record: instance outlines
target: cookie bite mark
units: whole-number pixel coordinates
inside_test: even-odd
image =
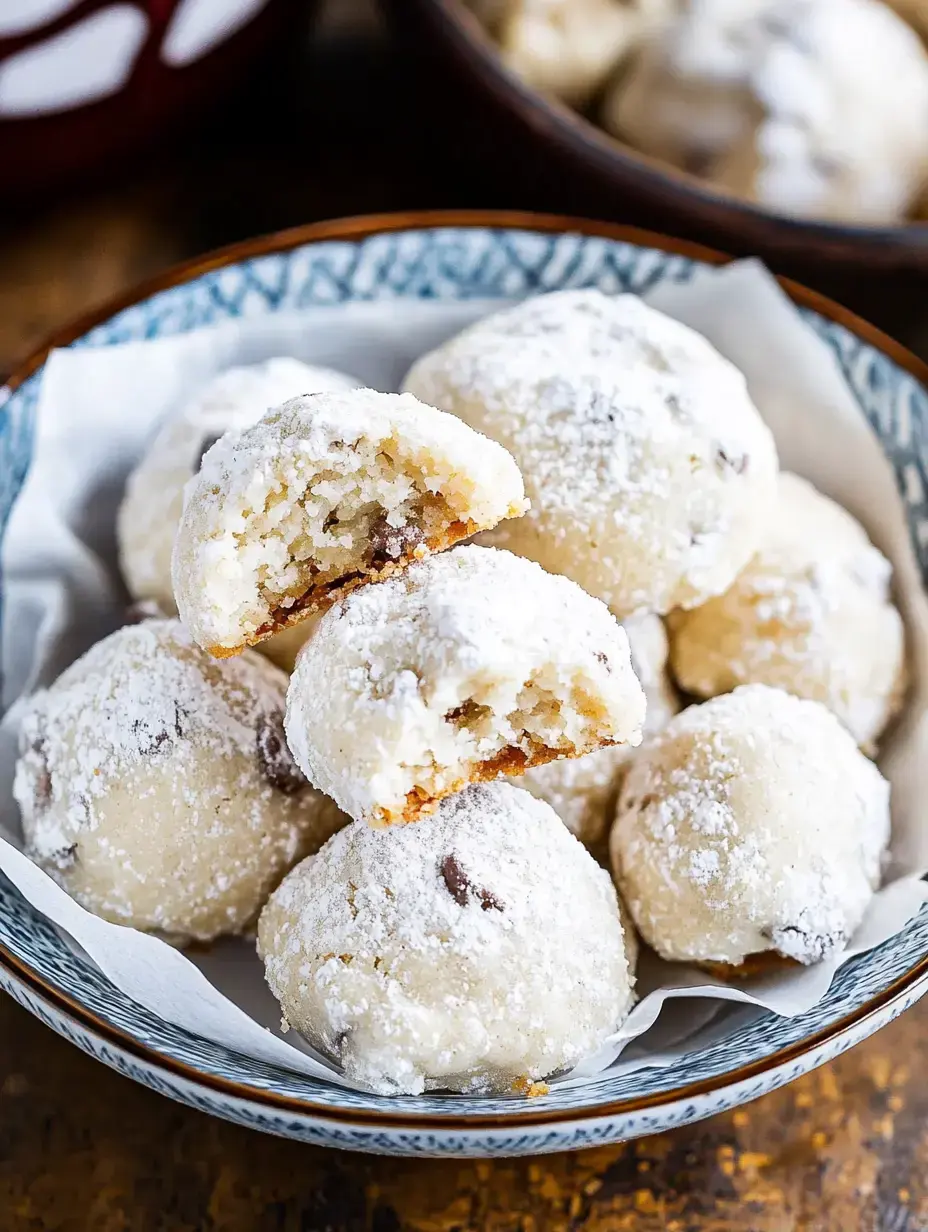
[[[606,746],[639,743],[646,698],[632,668],[627,636],[606,607],[565,578],[545,573],[538,565],[502,551],[465,545],[416,565],[379,586],[362,588],[325,614],[302,652],[288,691],[286,735],[297,762],[315,785],[332,795],[345,811],[375,827],[414,822],[435,811],[439,801],[470,784],[523,774],[527,769],[562,758],[576,758]]]
[[[217,658],[228,657],[326,609],[365,583],[378,581],[526,509],[521,477],[514,461],[503,448],[451,416],[438,412],[409,396],[360,390],[297,398],[270,412],[252,429],[229,435],[208,453],[191,487],[175,545],[172,573],[178,606],[196,641]]]

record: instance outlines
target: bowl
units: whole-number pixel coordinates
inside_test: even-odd
[[[350,1091],[253,1060],[163,1021],[122,994],[0,875],[0,986],[49,1026],[101,1061],[164,1095],[246,1126],[318,1144],[397,1155],[509,1156],[584,1147],[624,1140],[701,1119],[762,1095],[837,1055],[889,1022],[928,991],[928,907],[893,939],[842,967],[825,997],[813,1010],[794,1018],[733,1016],[711,1046],[688,1052],[667,1067],[604,1075],[582,1088],[558,1087],[533,1100],[433,1094],[398,1099]],[[640,292],[666,279],[684,280],[702,263],[719,264],[728,258],[690,244],[609,224],[551,216],[478,212],[403,214],[312,225],[240,244],[180,266],[60,333],[19,368],[0,392],[0,531],[6,523],[29,464],[39,383],[50,346],[97,345],[171,335],[234,318],[362,300],[401,298],[442,300],[510,298],[574,285]],[[784,289],[835,354],[860,407],[892,462],[906,506],[919,564],[928,577],[928,509],[924,485],[910,481],[928,463],[928,367],[892,340],[819,295],[783,279]]]
[[[143,0],[130,6],[87,0],[80,4],[53,3],[12,5],[16,11],[0,12],[0,147],[6,167],[15,171],[5,182],[6,197],[25,198],[138,150],[221,101],[274,43],[278,45],[298,14],[292,0],[226,0],[225,9],[206,0]]]
[[[532,178],[534,201],[659,228],[737,253],[763,256],[781,269],[829,268],[874,273],[928,271],[928,222],[888,226],[858,226],[793,218],[720,194],[695,177],[625,146],[575,110],[529,86],[505,66],[495,44],[463,0],[381,0],[397,29],[420,51],[433,90],[447,92],[451,80],[471,106],[466,119],[470,133],[493,134],[482,142],[486,154],[498,154],[510,182],[513,162],[520,163],[520,179]]]

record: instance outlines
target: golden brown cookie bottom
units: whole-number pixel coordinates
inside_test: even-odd
[[[215,646],[208,647],[208,653],[219,659],[234,657],[247,648],[256,646],[284,629],[300,624],[309,617],[327,610],[361,585],[382,581],[431,555],[444,551],[483,529],[475,521],[452,522],[441,535],[429,538],[412,552],[400,555],[397,559],[318,582],[295,600],[289,607],[276,609],[269,620],[235,647]]]
[[[730,964],[718,962],[703,962],[696,964],[702,969],[723,980],[741,981],[800,967],[801,965],[793,959],[772,951],[765,951],[747,956],[740,964]]]
[[[555,749],[530,739],[527,749],[513,746],[506,746],[491,758],[475,764],[471,769],[468,776],[455,780],[446,788],[433,795],[418,787],[407,793],[404,807],[399,814],[380,809],[369,821],[374,828],[385,828],[392,825],[413,823],[433,813],[443,798],[458,793],[471,784],[495,780],[506,775],[520,776],[526,770],[558,759],[584,756],[593,750],[568,752],[561,748]],[[614,743],[607,741],[596,747],[606,747]]]

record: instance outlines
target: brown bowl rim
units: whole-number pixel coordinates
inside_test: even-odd
[[[794,252],[808,252],[816,241],[825,243],[833,254],[837,247],[847,247],[849,257],[866,245],[871,252],[920,255],[928,251],[928,220],[914,219],[900,223],[876,225],[829,221],[778,212],[712,189],[704,180],[621,142],[579,111],[523,82],[504,62],[493,39],[473,12],[460,0],[415,0],[421,10],[440,22],[444,33],[457,53],[497,99],[537,133],[543,116],[546,122],[544,135],[573,156],[581,155],[601,173],[606,174],[615,185],[632,173],[642,176],[649,191],[672,192],[680,206],[687,207],[702,224],[719,232],[726,224],[745,228],[750,242],[764,243],[764,231],[773,227]],[[401,5],[407,0],[392,0]]]
[[[514,1102],[512,1113],[447,1116],[342,1108],[283,1095],[207,1073],[165,1055],[103,1019],[47,981],[0,942],[0,965],[41,999],[94,1034],[154,1068],[168,1072],[193,1085],[213,1090],[225,1096],[295,1114],[355,1125],[425,1131],[525,1128],[555,1123],[602,1120],[666,1106],[718,1092],[777,1069],[838,1038],[905,994],[928,973],[928,953],[868,1002],[824,1028],[769,1055],[720,1075],[662,1092],[605,1103],[550,1110]],[[715,265],[729,263],[731,256],[698,244],[631,227],[577,217],[518,211],[469,210],[407,212],[359,216],[308,224],[232,244],[173,266],[62,327],[13,370],[5,386],[11,394],[41,367],[54,347],[66,346],[122,310],[153,295],[231,264],[313,243],[335,240],[358,241],[389,232],[455,228],[482,228],[590,235],[655,249]],[[883,332],[821,294],[781,276],[777,281],[792,301],[839,324],[886,355],[928,389],[928,365]]]

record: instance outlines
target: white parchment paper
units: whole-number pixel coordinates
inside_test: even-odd
[[[18,813],[11,794],[20,695],[51,681],[69,662],[122,622],[126,598],[115,564],[114,518],[126,475],[157,424],[222,368],[285,354],[343,369],[376,389],[396,389],[413,359],[470,322],[501,306],[500,300],[442,303],[399,300],[338,306],[233,322],[168,339],[53,352],[46,367],[41,390],[34,462],[4,540],[3,703],[7,711],[0,727],[0,870],[127,995],[167,1021],[257,1059],[349,1086],[335,1068],[291,1034],[280,1036],[278,1008],[267,990],[252,942],[232,939],[189,957],[153,938],[100,920],[83,910],[22,854]],[[887,879],[846,953],[827,962],[729,987],[699,971],[644,955],[638,976],[641,999],[619,1033],[560,1082],[581,1083],[608,1066],[623,1071],[672,1064],[685,1052],[715,1041],[744,1016],[766,1010],[789,1016],[807,1011],[823,996],[840,964],[900,931],[928,897],[921,875],[928,869],[928,610],[893,473],[829,352],[758,263],[741,262],[719,270],[702,270],[689,284],[661,286],[648,297],[654,305],[698,329],[745,371],[755,401],[774,434],[783,466],[801,473],[855,514],[894,565],[898,601],[906,623],[912,684],[905,715],[886,742],[879,763],[893,784],[893,840]]]

